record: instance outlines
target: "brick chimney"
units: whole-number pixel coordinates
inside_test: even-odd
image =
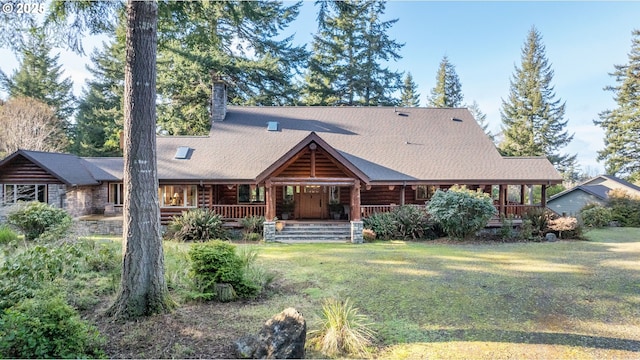
[[[223,79],[221,74],[212,72],[212,89],[211,112],[211,122],[219,122],[224,121],[226,115],[227,105],[227,98],[226,83]]]

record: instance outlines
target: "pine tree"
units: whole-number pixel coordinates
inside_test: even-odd
[[[381,18],[385,10],[385,2],[369,0],[364,1],[350,0],[342,2],[336,2],[334,6],[321,5],[319,16],[319,31],[314,37],[312,45],[312,55],[309,61],[309,70],[306,75],[303,90],[303,101],[308,105],[358,105],[363,106],[396,105],[399,101],[393,97],[393,93],[402,88],[401,73],[382,66],[381,62],[400,60],[399,50],[403,45],[389,38],[387,32],[397,20],[382,21]]]
[[[60,125],[66,128],[70,117],[74,113],[75,99],[72,92],[73,83],[70,78],[61,79],[63,72],[59,63],[59,54],[51,56],[52,48],[42,27],[34,27],[30,31],[25,43],[19,48],[19,67],[9,76],[0,70],[0,87],[7,91],[10,97],[28,97],[37,99],[53,107],[58,118],[62,121]]]
[[[595,124],[603,128],[605,132],[605,148],[598,152],[598,161],[605,161],[606,173],[628,177],[632,181],[640,181],[640,30],[633,30],[632,35],[632,43],[631,50],[628,56],[629,62],[624,65],[614,65],[615,71],[611,73],[618,85],[605,87],[605,90],[613,92],[617,107],[612,110],[603,111],[599,115],[599,120],[594,120]]]
[[[553,71],[546,57],[545,50],[540,33],[533,26],[522,49],[521,65],[515,67],[515,71],[510,82],[510,93],[507,100],[502,100],[501,114],[503,139],[499,147],[503,154],[509,156],[546,156],[557,169],[562,172],[575,166],[576,155],[560,154],[559,149],[569,144],[573,137],[567,133],[566,128],[568,120],[564,120],[565,110],[565,103],[557,99],[552,85]]]
[[[431,91],[431,95],[427,100],[428,106],[437,107],[457,107],[461,106],[464,97],[462,93],[462,87],[454,65],[450,63],[448,57],[444,56],[440,64],[436,79],[436,85]]]
[[[417,86],[413,80],[411,73],[407,73],[404,79],[403,86],[401,93],[400,102],[399,106],[410,107],[418,107],[420,102],[419,99],[420,95],[417,91]]]
[[[194,135],[208,132],[210,121],[209,107],[211,98],[212,74],[220,74],[229,81],[228,94],[230,103],[241,105],[291,105],[300,97],[294,85],[293,76],[301,71],[301,67],[308,54],[303,47],[292,46],[290,37],[278,41],[282,31],[296,18],[301,4],[286,6],[277,1],[217,1],[213,2],[178,2],[160,3],[160,13],[173,15],[160,17],[160,45],[158,59],[158,83],[159,99],[158,124],[164,133],[175,135]]]
[[[87,80],[85,89],[79,102],[74,131],[74,143],[72,151],[80,156],[121,156],[122,152],[120,148],[120,134],[123,129],[124,116],[123,109],[125,37],[124,26],[120,26],[117,31],[115,40],[108,44],[103,44],[103,50],[95,50],[91,57],[93,65],[86,68],[93,75],[93,79]]]
[[[486,119],[486,115],[481,110],[478,103],[474,100],[472,104],[467,106],[467,108],[483,130],[492,141],[495,141],[495,137],[488,128],[489,124]]]

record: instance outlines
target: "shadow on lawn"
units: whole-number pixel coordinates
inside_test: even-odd
[[[640,352],[640,341],[607,337],[562,333],[531,332],[500,330],[468,330],[461,329],[457,330],[443,330],[421,331],[425,342],[473,341],[533,344],[562,345],[569,346],[587,347],[600,349],[621,350]]]

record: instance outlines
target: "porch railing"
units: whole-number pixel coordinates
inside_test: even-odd
[[[225,219],[241,219],[246,217],[255,216],[265,216],[266,206],[263,204],[257,205],[253,204],[249,205],[217,205],[211,205],[211,209],[222,216]]]
[[[508,217],[512,217],[516,219],[522,219],[523,215],[529,211],[533,209],[539,209],[543,207],[540,205],[532,205],[510,204],[506,204],[504,208],[503,214]],[[500,210],[498,205],[495,206],[498,210]]]
[[[539,205],[530,205],[512,204],[508,204],[504,206],[503,212],[507,217],[511,216],[515,219],[522,219],[523,215],[527,212],[532,209],[536,209],[543,208]],[[372,214],[379,213],[389,212],[400,205],[361,205],[361,214],[363,218],[370,217]],[[425,209],[426,209],[426,205],[409,205]],[[500,208],[499,205],[494,205],[499,212]]]
[[[376,213],[380,213],[389,212],[395,208],[401,205],[361,205],[361,216],[364,218],[368,217]],[[419,205],[414,204],[410,205],[404,205],[407,206],[411,206],[422,209],[426,209],[426,205]]]

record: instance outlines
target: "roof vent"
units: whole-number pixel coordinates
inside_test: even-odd
[[[190,150],[191,150],[190,147],[186,146],[181,146],[179,147],[178,147],[175,155],[175,159],[188,159]]]
[[[451,118],[452,121],[457,122],[463,122],[463,120],[458,118]]]
[[[279,122],[273,121],[269,121],[267,124],[267,130],[270,131],[278,131],[280,130],[279,126]]]
[[[407,117],[409,116],[409,114],[401,112],[398,112],[397,114],[398,116]]]

